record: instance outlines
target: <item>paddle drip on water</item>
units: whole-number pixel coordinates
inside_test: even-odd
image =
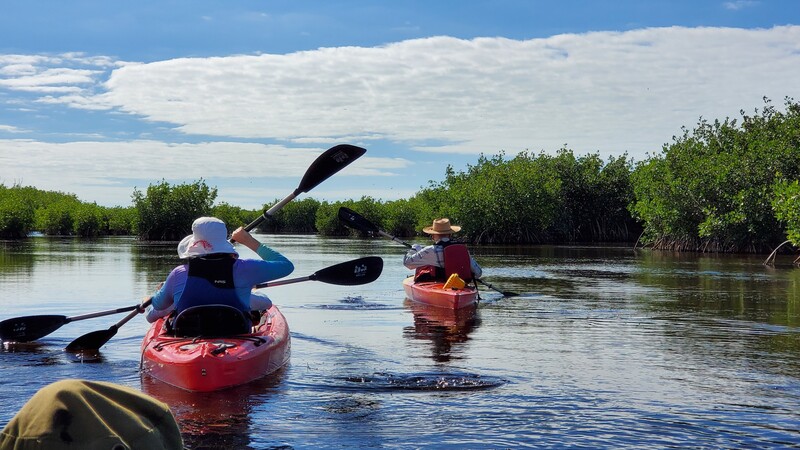
[[[355,376],[343,378],[344,382],[357,383],[359,388],[382,390],[438,391],[445,390],[452,391],[488,389],[498,387],[508,381],[494,377],[485,377],[478,374],[464,373],[442,374],[414,374],[408,375],[379,372],[369,376]]]

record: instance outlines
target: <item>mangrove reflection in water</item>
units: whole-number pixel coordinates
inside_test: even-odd
[[[369,255],[384,257],[384,272],[376,282],[362,286],[337,286],[313,281],[265,289],[287,318],[292,334],[292,357],[283,370],[258,382],[217,393],[192,395],[139,374],[140,344],[148,325],[141,316],[127,324],[97,354],[82,358],[63,352],[64,346],[80,335],[112,326],[121,315],[71,322],[33,344],[4,343],[0,351],[0,367],[4,381],[0,386],[0,425],[4,425],[38,388],[62,378],[84,378],[115,382],[140,389],[171,404],[189,446],[196,448],[480,448],[535,447],[640,448],[644,447],[751,448],[800,446],[800,312],[798,306],[800,275],[788,255],[772,267],[762,266],[763,256],[675,254],[619,247],[497,246],[473,247],[473,253],[484,268],[484,278],[498,288],[521,293],[507,299],[492,290],[483,290],[477,311],[443,312],[407,301],[400,283],[410,272],[400,264],[404,248],[390,241],[303,236],[257,235],[262,241],[286,254],[297,266],[293,276],[303,276],[343,261]],[[152,292],[178,262],[174,243],[144,243],[131,238],[80,239],[37,237],[21,241],[0,241],[0,319],[33,314],[77,315],[135,304]],[[242,257],[255,256],[242,247]]]

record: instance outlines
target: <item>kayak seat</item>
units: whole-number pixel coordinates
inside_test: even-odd
[[[179,313],[172,322],[172,333],[179,337],[221,337],[251,333],[252,321],[248,316],[238,309],[227,305],[202,305],[188,308]]]
[[[471,282],[473,277],[472,274],[470,256],[466,246],[463,244],[453,244],[444,248],[444,265],[446,279],[449,279],[452,274],[456,274],[467,283]]]

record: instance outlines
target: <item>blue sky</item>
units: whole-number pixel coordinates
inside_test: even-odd
[[[253,209],[289,195],[316,154],[340,142],[367,147],[367,155],[306,195],[327,201],[371,196],[387,200],[411,196],[431,180],[441,181],[448,163],[459,170],[476,163],[480,154],[553,153],[565,145],[579,155],[598,153],[604,158],[625,153],[639,161],[658,151],[685,127],[693,128],[699,118],[722,119],[761,107],[765,96],[781,107],[784,97],[800,98],[800,1],[533,1],[145,1],[132,2],[76,1],[5,2],[0,20],[0,183],[75,193],[80,199],[108,206],[129,205],[132,192],[164,179],[174,184],[202,179],[218,189],[218,200]]]

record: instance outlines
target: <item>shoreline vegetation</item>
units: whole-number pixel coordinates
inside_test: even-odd
[[[383,202],[368,196],[339,202],[316,201],[313,197],[293,201],[260,227],[260,231],[278,233],[317,233],[328,236],[358,235],[340,223],[336,215],[340,206],[351,208],[392,235],[406,238],[415,236],[435,217],[448,217],[465,228],[459,237],[473,244],[565,244],[627,242],[634,246],[676,251],[740,253],[767,253],[800,247],[800,104],[787,96],[784,111],[778,111],[768,99],[750,115],[741,110],[741,118],[710,121],[701,118],[696,126],[662,147],[662,151],[636,163],[626,155],[602,160],[598,154],[576,155],[566,146],[552,155],[525,151],[508,158],[504,152],[489,157],[481,155],[475,164],[460,172],[448,166],[441,181],[433,181],[410,198]],[[131,206],[106,207],[81,201],[75,195],[15,185],[10,187],[0,184],[0,238],[23,239],[32,232],[73,236],[133,235],[148,241],[177,240],[190,233],[192,220],[203,215],[217,216],[233,227],[251,222],[263,211],[248,210],[222,202],[216,204],[217,190],[202,180],[173,186],[163,180],[142,191],[134,188]]]

